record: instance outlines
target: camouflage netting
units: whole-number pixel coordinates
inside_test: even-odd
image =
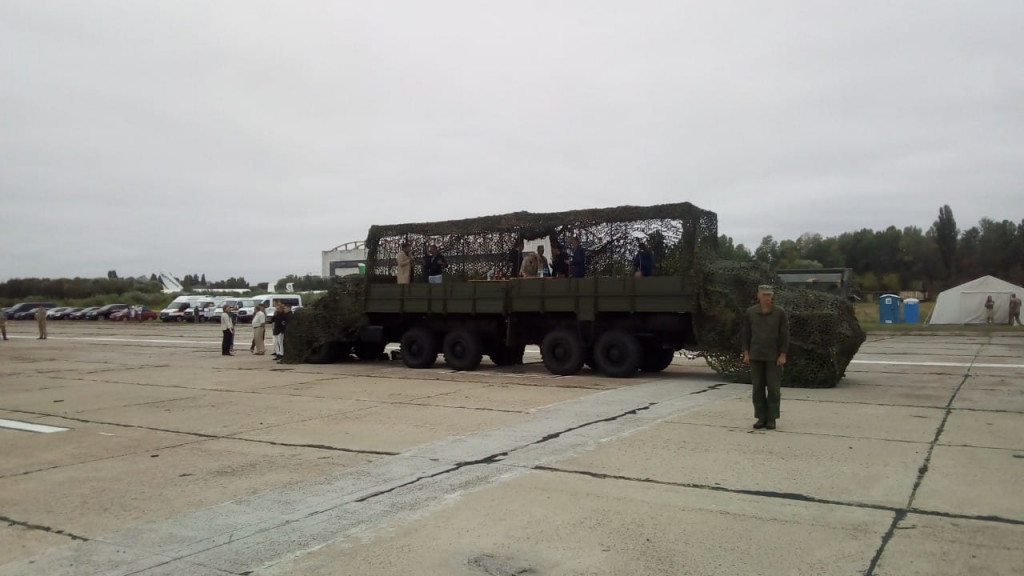
[[[448,275],[464,279],[482,279],[492,270],[506,273],[506,255],[520,237],[526,240],[526,250],[531,250],[530,242],[545,238],[568,248],[570,239],[578,235],[587,251],[587,276],[611,276],[631,273],[637,234],[645,236],[653,249],[662,252],[656,260],[660,274],[677,274],[697,269],[694,263],[699,254],[713,254],[717,243],[717,215],[686,202],[648,207],[624,206],[614,208],[579,210],[556,213],[538,213],[522,212],[452,221],[376,226],[371,227],[366,242],[368,250],[367,273],[372,282],[393,281],[397,273],[396,256],[403,241],[408,241],[412,247],[414,281],[423,278],[422,254],[426,245],[436,243],[449,262]]]
[[[283,362],[288,363],[301,363],[310,360],[310,356],[325,346],[333,342],[353,342],[356,338],[358,330],[364,323],[362,303],[366,280],[360,276],[349,276],[339,280],[327,293],[310,305],[301,309],[295,313],[286,330],[285,345]]]
[[[816,388],[834,387],[844,375],[846,368],[866,337],[855,316],[853,306],[844,299],[821,292],[789,287],[782,282],[762,264],[732,262],[719,260],[708,265],[704,271],[701,292],[701,313],[697,319],[698,341],[709,365],[717,371],[739,382],[750,383],[749,368],[742,360],[739,338],[743,311],[756,302],[758,284],[771,284],[775,290],[775,303],[788,312],[790,323],[790,348],[782,381],[783,386]]]

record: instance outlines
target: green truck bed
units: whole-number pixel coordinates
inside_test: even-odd
[[[365,310],[368,314],[383,313],[416,314],[489,314],[510,315],[520,313],[572,313],[581,321],[593,320],[599,313],[691,313],[696,311],[697,285],[688,278],[673,276],[638,278],[630,276],[574,279],[522,279],[507,281],[447,281],[441,284],[368,284],[365,297]]]

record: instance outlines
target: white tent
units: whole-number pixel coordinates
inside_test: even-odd
[[[991,276],[984,276],[944,291],[939,294],[929,320],[929,324],[986,324],[986,312],[984,306],[988,296],[992,296],[995,303],[994,311],[996,324],[1007,324],[1010,295],[1015,293],[1018,298],[1024,298],[1024,288]]]

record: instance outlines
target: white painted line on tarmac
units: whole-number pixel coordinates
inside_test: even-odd
[[[980,367],[987,368],[1024,368],[1024,364],[1005,364],[983,363],[966,363],[944,362],[922,362],[900,361],[876,360],[852,360],[851,363],[864,364],[894,365],[915,366],[952,367],[972,367],[976,368]]]
[[[28,423],[14,420],[0,419],[0,428],[6,428],[41,433],[52,433],[66,431],[70,428],[65,428]]]
[[[179,339],[175,340],[151,339],[125,338],[110,338],[88,337],[56,337],[50,336],[47,340],[76,341],[113,342],[148,343],[169,344],[203,344],[220,343],[220,338],[214,339],[197,341],[191,340],[183,340]],[[11,338],[28,339],[36,340],[37,337],[15,336]]]

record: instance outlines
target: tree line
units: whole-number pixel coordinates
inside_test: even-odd
[[[844,267],[853,269],[860,290],[865,292],[882,291],[917,290],[932,294],[984,275],[991,275],[1018,285],[1024,285],[1024,218],[1018,224],[1008,220],[997,221],[985,217],[976,225],[964,230],[958,228],[952,209],[946,204],[939,209],[935,223],[926,231],[914,225],[902,229],[892,226],[880,231],[865,229],[830,237],[814,233],[806,233],[793,240],[776,241],[772,236],[765,236],[753,252],[726,235],[720,235],[717,249],[719,257],[731,260],[762,262],[774,270],[790,268],[835,268]]]
[[[815,233],[805,233],[795,239],[776,241],[771,235],[765,236],[753,251],[724,234],[718,238],[717,252],[719,257],[730,260],[762,262],[774,270],[790,268],[853,268],[859,289],[863,292],[917,290],[932,294],[983,275],[991,275],[1018,285],[1024,285],[1024,221],[981,219],[978,224],[965,230],[958,228],[952,209],[945,204],[939,209],[937,219],[927,231],[913,225],[900,229],[893,225],[881,231],[865,229],[828,237]],[[119,278],[115,270],[109,270],[106,278],[43,279],[39,278],[12,279],[0,284],[0,300],[9,302],[33,298],[62,301],[136,292],[144,294],[159,293],[163,287],[155,273],[146,278]],[[201,290],[205,288],[250,288],[244,277],[209,282],[204,274],[188,274],[179,280],[186,290]],[[280,292],[291,282],[296,292],[328,289],[334,280],[312,275],[289,275],[277,282],[274,288]],[[671,261],[671,248],[657,233],[650,238],[651,248],[659,257],[659,273],[674,273],[660,265]],[[258,287],[267,290],[266,283]]]

